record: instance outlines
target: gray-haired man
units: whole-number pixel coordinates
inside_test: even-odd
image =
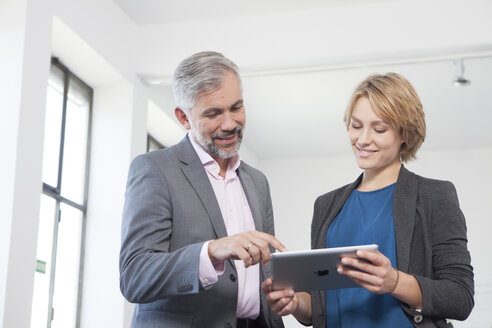
[[[260,282],[270,275],[269,260],[272,247],[282,251],[286,249],[274,236],[273,214],[268,183],[263,174],[240,160],[238,153],[246,121],[240,79],[236,65],[218,52],[201,52],[183,60],[175,71],[173,83],[176,105],[175,114],[178,120],[189,132],[181,142],[169,148],[141,155],[132,162],[129,173],[123,218],[120,260],[120,284],[123,295],[131,302],[137,303],[131,327],[283,327],[281,319],[269,309],[260,288]]]

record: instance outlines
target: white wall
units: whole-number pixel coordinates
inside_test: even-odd
[[[125,302],[119,290],[119,276],[118,265],[120,238],[121,215],[124,198],[125,187],[128,165],[135,152],[140,152],[145,149],[145,142],[141,142],[138,147],[132,147],[132,140],[138,140],[145,135],[145,122],[139,126],[132,121],[138,112],[145,112],[145,102],[134,107],[135,90],[131,84],[96,88],[95,92],[92,134],[94,140],[91,152],[91,171],[87,221],[87,234],[85,252],[84,285],[82,311],[82,327],[123,327],[129,325],[125,321]],[[132,129],[143,129],[140,133],[131,134]]]
[[[2,184],[0,197],[0,326],[9,327],[27,327],[29,324],[35,263],[37,231],[41,188],[41,165],[42,161],[44,108],[49,65],[49,52],[50,22],[44,13],[43,7],[29,1],[5,0],[0,3],[0,89],[2,93],[0,97],[0,138],[2,153],[0,157],[0,180]]]
[[[0,200],[0,327],[29,327],[35,267],[40,198],[42,187],[41,179],[46,89],[51,55],[55,55],[94,89],[93,132],[91,159],[90,194],[87,225],[87,245],[84,264],[85,272],[81,323],[82,327],[129,327],[131,308],[119,292],[118,277],[118,254],[120,243],[121,212],[128,165],[135,155],[145,151],[146,133],[146,99],[143,87],[134,74],[135,50],[135,26],[112,0],[75,2],[62,0],[43,1],[33,0],[1,0],[0,5],[0,95],[0,142],[2,142],[2,153],[0,165],[0,180],[2,184]]]
[[[474,268],[476,288],[475,307],[469,319],[465,322],[457,322],[455,327],[490,327],[492,323],[490,315],[492,308],[492,264],[490,260],[489,247],[483,247],[488,244],[492,227],[492,217],[490,210],[492,194],[489,187],[492,183],[492,173],[490,169],[492,162],[492,148],[452,151],[422,151],[418,153],[418,160],[409,163],[406,167],[418,174],[423,176],[452,181],[457,189],[461,207],[467,220],[469,245]],[[275,217],[276,235],[290,250],[310,249],[310,227],[314,202],[317,196],[351,182],[361,173],[352,155],[348,152],[347,155],[327,158],[295,158],[260,160],[260,168],[268,177],[271,187]],[[301,326],[289,316],[285,321],[288,328]]]

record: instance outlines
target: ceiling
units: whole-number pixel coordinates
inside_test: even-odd
[[[242,17],[272,14],[282,12],[293,12],[307,10],[311,10],[317,8],[336,7],[381,2],[396,1],[394,0],[283,0],[250,0],[246,1],[236,0],[215,0],[211,1],[183,0],[114,0],[136,24],[141,26],[146,25],[174,22],[181,22],[203,20],[220,19],[226,17]]]
[[[489,99],[492,93],[492,33],[486,34],[483,29],[492,30],[492,26],[483,11],[492,10],[490,2],[449,0],[433,2],[434,7],[429,7],[425,1],[405,1],[269,0],[232,1],[228,0],[199,1],[117,0],[118,4],[135,23],[139,31],[138,73],[151,83],[157,81],[156,85],[149,86],[157,96],[156,103],[166,115],[173,116],[172,94],[169,83],[173,68],[186,56],[200,50],[215,49],[224,53],[238,64],[242,72],[247,118],[247,125],[244,143],[258,158],[311,157],[348,154],[347,139],[342,119],[351,92],[359,82],[372,73],[397,72],[408,78],[420,94],[426,115],[428,131],[424,149],[439,150],[490,147],[492,131],[488,123],[492,121],[492,108]],[[472,83],[464,88],[451,85],[457,74],[453,60],[457,58],[464,58],[465,75]],[[454,10],[436,20],[435,14],[447,12],[441,6],[449,4]],[[461,27],[453,23],[459,16]],[[417,25],[415,17],[422,12]],[[288,51],[293,44],[298,46]]]

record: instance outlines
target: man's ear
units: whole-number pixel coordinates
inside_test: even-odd
[[[186,130],[189,130],[191,127],[188,117],[184,111],[178,107],[176,107],[175,110],[175,115],[178,120]]]

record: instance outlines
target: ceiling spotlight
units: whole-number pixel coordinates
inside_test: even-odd
[[[471,82],[463,77],[464,70],[463,59],[458,59],[453,61],[456,67],[456,78],[453,82],[453,85],[457,87],[466,86],[470,84]]]

